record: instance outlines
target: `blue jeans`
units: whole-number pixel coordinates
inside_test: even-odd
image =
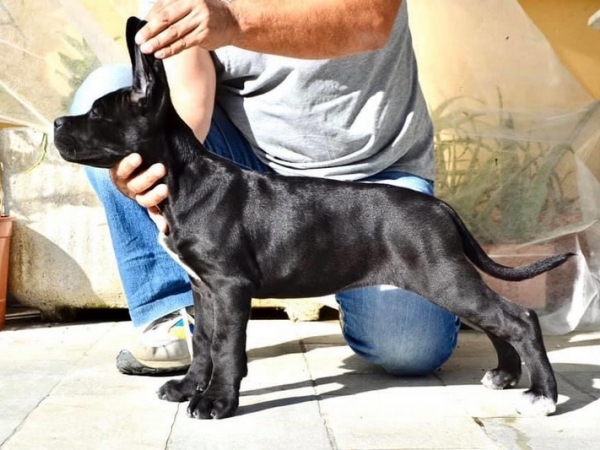
[[[350,346],[358,355],[394,374],[407,375],[427,374],[441,366],[451,355],[456,345],[459,321],[455,316],[413,293],[391,286],[374,286],[339,293],[335,296],[340,306],[343,335]],[[142,325],[193,303],[190,285],[186,274],[163,250],[157,243],[157,230],[144,209],[117,191],[104,169],[86,168],[87,175],[105,209],[113,246],[131,317],[134,325]],[[255,156],[248,143],[231,123],[223,111],[217,106],[213,115],[211,128],[205,144],[210,151],[228,159],[243,168],[263,172],[273,171]],[[81,114],[88,110],[95,99],[108,92],[131,84],[131,69],[127,66],[113,65],[100,68],[87,78],[77,92],[71,110],[71,114]],[[431,182],[407,173],[383,172],[361,182],[383,183],[406,187],[433,195],[433,187]]]

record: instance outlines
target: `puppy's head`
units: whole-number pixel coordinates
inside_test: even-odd
[[[135,33],[146,23],[132,16],[127,22],[126,37],[133,70],[133,86],[112,92],[96,100],[88,113],[77,116],[65,116],[57,118],[54,123],[54,142],[62,157],[68,161],[98,167],[109,168],[125,156],[134,152],[140,153],[145,162],[157,161],[157,154],[151,154],[160,150],[161,135],[164,131],[167,114],[172,113],[166,76],[162,62],[151,55],[143,55],[134,41]]]

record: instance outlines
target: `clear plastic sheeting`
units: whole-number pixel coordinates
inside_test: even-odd
[[[434,121],[437,158],[436,193],[456,208],[480,241],[498,261],[512,265],[526,263],[557,252],[571,251],[578,255],[563,266],[533,280],[517,283],[488,280],[493,287],[508,298],[536,309],[540,314],[544,332],[551,334],[565,333],[577,329],[600,329],[600,106],[561,63],[545,38],[516,1],[496,0],[465,0],[458,2],[439,0],[422,0],[409,2],[409,11],[422,85]]]
[[[33,127],[45,132],[49,131],[54,118],[66,112],[74,91],[88,74],[101,64],[128,60],[123,42],[124,22],[128,14],[137,11],[137,0],[113,0],[100,2],[89,0],[46,0],[42,1],[0,0],[0,124],[23,125]]]

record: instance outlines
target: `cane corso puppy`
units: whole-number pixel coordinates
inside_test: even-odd
[[[521,356],[529,372],[531,385],[517,408],[523,414],[542,415],[554,413],[557,399],[556,379],[546,354],[537,316],[533,311],[504,299],[485,285],[475,267],[495,277],[513,282],[530,278],[563,264],[572,254],[560,254],[523,267],[511,268],[494,263],[483,251],[450,205],[427,195],[397,187],[265,174],[242,170],[207,151],[172,107],[162,61],[140,52],[132,37],[144,22],[132,17],[127,23],[127,39],[133,67],[133,87],[117,90],[97,100],[88,114],[56,118],[54,141],[64,160],[107,169],[132,151],[140,153],[145,167],[162,162],[168,171],[164,179],[170,194],[160,207],[170,226],[170,235],[162,237],[167,250],[189,271],[195,299],[196,325],[193,337],[193,361],[184,378],[169,381],[159,389],[160,398],[177,402],[189,400],[189,415],[203,419],[233,416],[238,406],[240,382],[247,373],[246,330],[253,297],[294,298],[315,297],[364,286],[379,284],[395,285],[418,294],[484,330],[497,350],[498,365],[481,380],[489,388],[500,389],[516,385],[521,375]]]

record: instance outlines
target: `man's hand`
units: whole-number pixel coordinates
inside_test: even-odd
[[[139,204],[148,210],[149,215],[162,233],[168,233],[168,224],[166,220],[162,215],[157,205],[167,198],[168,194],[168,190],[166,184],[159,184],[152,188],[152,186],[166,175],[166,170],[163,164],[155,164],[146,170],[138,174],[134,174],[136,170],[142,162],[141,156],[137,153],[133,153],[124,158],[112,168],[110,170],[110,176],[119,191]]]
[[[165,58],[179,53],[187,48],[198,46],[207,50],[211,50],[231,44],[238,27],[234,16],[230,10],[227,2],[220,0],[158,0],[145,19],[148,23],[136,34],[136,41],[143,53],[153,53],[158,58]]]

